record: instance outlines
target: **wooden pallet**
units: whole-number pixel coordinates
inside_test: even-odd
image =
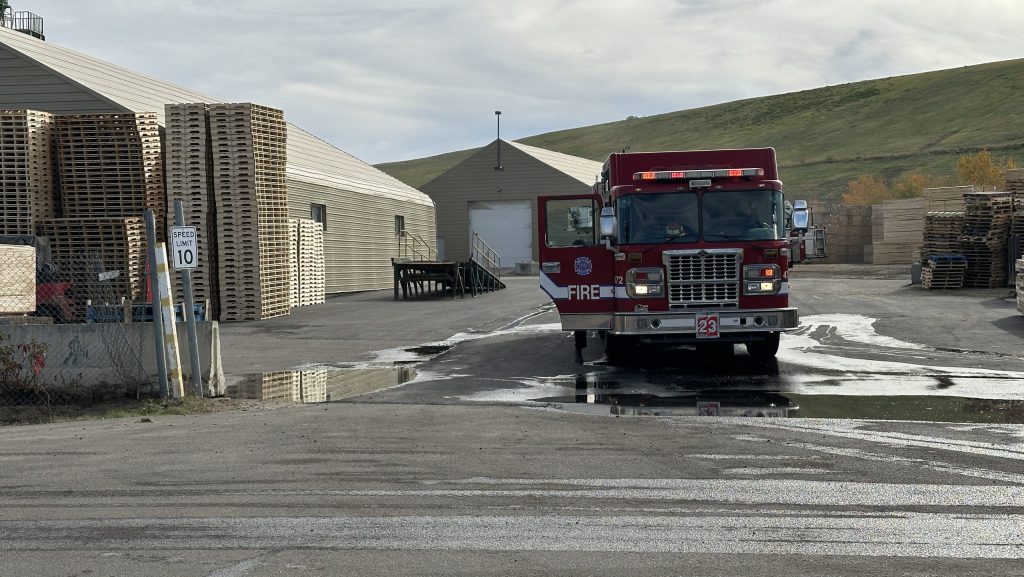
[[[290,253],[285,166],[285,126],[282,111],[251,104],[211,104],[209,109],[212,166],[220,246],[218,269],[224,320],[244,320],[276,316],[289,313]]]
[[[139,113],[56,115],[56,144],[61,190],[61,214],[66,218],[99,218],[140,216],[145,210],[152,210],[156,216],[158,241],[164,237],[162,226],[164,221],[166,205],[163,177],[162,147],[156,113]]]
[[[55,217],[54,180],[51,143],[54,127],[53,115],[45,112],[23,109],[19,110],[0,110],[0,234],[23,235],[35,234],[38,221]]]

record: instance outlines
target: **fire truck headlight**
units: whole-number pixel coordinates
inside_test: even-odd
[[[627,271],[626,286],[628,295],[633,298],[655,298],[662,297],[664,293],[663,284],[664,277],[663,272],[660,268],[634,268]]]
[[[781,289],[780,274],[780,270],[776,265],[762,264],[756,264],[754,265],[747,265],[743,267],[744,283],[744,294],[751,295],[758,295],[775,294]]]

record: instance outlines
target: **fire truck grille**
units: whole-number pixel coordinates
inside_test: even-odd
[[[667,273],[669,304],[671,309],[682,309],[707,307],[736,308],[739,300],[741,251],[727,250],[714,251],[675,251],[664,254]]]

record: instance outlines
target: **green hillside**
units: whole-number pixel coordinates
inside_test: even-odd
[[[908,171],[955,181],[955,161],[962,154],[988,148],[998,160],[1011,155],[1021,166],[1024,159],[1024,59],[919,74],[866,81],[704,107],[521,138],[518,142],[595,160],[604,160],[608,153],[626,148],[632,151],[675,150],[772,146],[778,151],[781,177],[790,196],[827,200],[837,199],[850,181],[868,173],[890,180]],[[377,167],[414,187],[420,187],[473,153],[474,149],[414,160],[382,164]]]

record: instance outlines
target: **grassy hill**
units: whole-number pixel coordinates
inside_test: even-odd
[[[628,148],[632,151],[676,150],[773,146],[778,152],[781,176],[791,197],[827,200],[838,199],[849,181],[868,174],[891,180],[908,171],[949,180],[947,184],[955,184],[955,166],[959,155],[987,148],[998,160],[1010,156],[1024,166],[1024,59],[1020,59],[912,75],[879,79],[734,102],[537,135],[518,140],[526,144],[595,160],[604,160],[609,152]],[[380,169],[417,188],[476,151],[464,150],[426,158],[378,165]]]

